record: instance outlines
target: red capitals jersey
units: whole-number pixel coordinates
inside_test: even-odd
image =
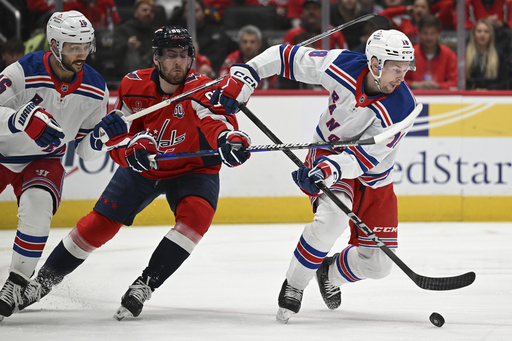
[[[212,107],[206,95],[213,88],[207,88],[196,92],[185,98],[132,121],[129,132],[130,138],[141,131],[151,132],[157,142],[158,153],[173,153],[212,149],[217,149],[217,137],[223,130],[238,130],[238,124],[234,115],[226,115],[222,105]],[[159,85],[158,69],[152,68],[135,71],[125,76],[118,89],[118,98],[115,107],[128,115],[135,113],[190,90],[194,89],[212,80],[190,69],[185,83],[181,85],[175,93],[171,95],[163,93]],[[159,161],[159,169],[145,171],[141,174],[150,179],[162,179],[174,177],[194,172],[212,174],[220,172],[221,162],[219,156],[207,156]],[[126,144],[110,151],[111,156],[115,162],[124,167],[128,167],[125,158]]]

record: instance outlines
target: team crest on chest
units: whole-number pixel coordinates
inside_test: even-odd
[[[175,107],[173,114],[175,117],[180,119],[184,117],[185,112],[181,104],[177,104]]]
[[[364,103],[365,99],[366,99],[364,95],[362,95],[359,100],[360,103]]]
[[[70,87],[66,84],[62,84],[61,87],[61,91],[63,92],[67,92],[69,88]]]

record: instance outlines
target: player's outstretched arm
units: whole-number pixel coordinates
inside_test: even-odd
[[[235,114],[238,110],[239,103],[246,103],[249,99],[253,92],[257,87],[260,81],[260,77],[252,67],[247,64],[234,64],[230,69],[230,76],[225,78],[219,83],[210,100],[211,105],[215,105],[219,103],[223,105],[227,114]]]

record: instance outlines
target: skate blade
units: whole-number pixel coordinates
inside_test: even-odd
[[[279,309],[276,315],[276,320],[281,323],[284,324],[286,324],[292,315],[296,314],[290,310],[283,308],[279,308]]]
[[[129,310],[122,306],[120,306],[116,312],[114,316],[115,319],[119,321],[120,321],[126,317],[133,317],[132,313]]]

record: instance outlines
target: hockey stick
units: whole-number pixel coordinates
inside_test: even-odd
[[[174,102],[178,101],[196,92],[210,87],[217,84],[228,75],[223,76],[218,78],[174,97],[169,98],[159,103],[123,118],[128,122],[129,122],[153,112],[169,105]],[[367,14],[331,29],[298,44],[298,46],[306,46],[345,28],[362,22],[371,21],[378,25],[383,23],[384,21],[389,22],[389,20],[382,16],[374,14]]]
[[[294,143],[267,145],[256,145],[248,147],[244,150],[251,153],[258,152],[277,151],[288,150],[309,149],[329,147],[334,148],[354,146],[369,145],[377,144],[387,139],[392,137],[405,128],[412,124],[416,118],[422,111],[423,106],[420,102],[415,109],[402,121],[396,124],[373,137],[359,140],[347,141],[323,142],[299,143]],[[153,160],[169,160],[193,157],[198,157],[215,155],[219,155],[218,149],[212,150],[204,150],[185,152],[160,154],[155,156]]]
[[[475,272],[469,272],[461,275],[450,277],[428,277],[417,274],[412,270],[374,234],[372,230],[355,214],[323,183],[319,183],[318,188],[325,194],[348,216],[350,220],[370,238],[395,264],[411,278],[416,285],[425,290],[451,290],[465,287],[473,283],[476,277]],[[261,130],[275,143],[282,144],[282,142],[243,104],[240,104],[239,109]],[[302,168],[306,167],[302,161],[292,152],[288,149],[282,150],[298,167]]]

